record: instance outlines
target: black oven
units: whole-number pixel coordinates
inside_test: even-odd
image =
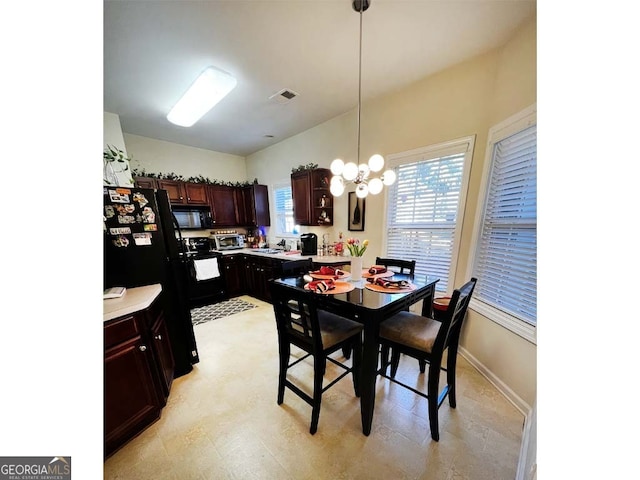
[[[189,294],[190,308],[194,308],[216,303],[226,298],[226,286],[221,262],[222,254],[218,252],[208,252],[201,251],[187,253],[187,266],[189,273]]]

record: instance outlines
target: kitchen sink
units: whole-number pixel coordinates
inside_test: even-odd
[[[254,249],[255,252],[261,253],[272,254],[282,253],[285,251],[280,249],[264,248],[257,248],[259,249]]]

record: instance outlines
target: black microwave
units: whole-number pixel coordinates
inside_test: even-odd
[[[184,208],[180,207],[173,207],[173,212],[177,221],[178,225],[181,229],[205,229],[213,227],[213,222],[211,212],[209,208],[198,208],[188,207]]]

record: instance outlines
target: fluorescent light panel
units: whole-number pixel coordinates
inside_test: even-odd
[[[185,127],[189,127],[194,124],[233,89],[237,85],[237,80],[229,74],[215,67],[211,66],[204,70],[187,91],[171,110],[167,116],[167,119],[174,124]]]

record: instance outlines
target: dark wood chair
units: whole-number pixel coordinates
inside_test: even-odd
[[[428,406],[431,435],[435,441],[439,441],[438,410],[448,394],[451,409],[456,407],[456,360],[460,333],[477,279],[473,278],[464,285],[453,292],[446,315],[441,322],[429,317],[405,311],[399,313],[380,324],[380,344],[392,350],[390,376],[386,373],[389,363],[384,357],[378,374],[428,399]],[[407,355],[429,364],[426,394],[395,379],[399,363],[400,353]],[[446,371],[446,385],[439,393],[440,370]],[[446,369],[442,367],[443,353],[447,351]],[[423,311],[430,308],[427,306]]]
[[[301,291],[279,284],[273,280],[269,282],[278,333],[279,351],[279,374],[277,404],[282,404],[286,387],[312,406],[310,433],[314,434],[317,430],[320,411],[322,394],[341,379],[350,373],[352,374],[355,394],[358,398],[360,394],[360,371],[362,343],[361,338],[362,324],[319,309],[315,293]],[[287,370],[308,357],[313,359],[314,376],[313,395],[308,395],[290,380],[287,375]],[[345,346],[349,346],[354,351],[351,367],[332,358],[329,355]],[[345,370],[341,374],[327,385],[323,387],[323,381],[327,360]],[[295,345],[307,354],[291,362],[291,345]]]
[[[282,276],[285,278],[301,276],[308,273],[313,270],[313,263],[311,258],[306,258],[308,259],[303,259],[286,261],[282,263]]]
[[[413,276],[415,272],[416,260],[408,260],[396,259],[388,258],[376,257],[376,265],[381,265],[387,267],[387,269],[403,274],[407,274]]]

